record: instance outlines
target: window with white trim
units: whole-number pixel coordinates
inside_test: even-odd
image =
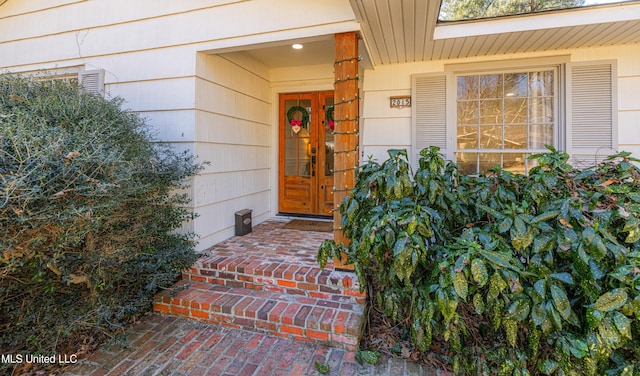
[[[459,164],[463,173],[475,175],[497,166],[516,173],[526,173],[534,166],[527,156],[546,151],[545,144],[570,153],[574,166],[592,165],[617,151],[616,84],[615,61],[603,61],[507,67],[501,66],[497,69],[491,69],[484,65],[481,70],[473,70],[466,66],[458,72],[453,69],[443,73],[413,75],[412,80],[412,94],[413,162],[417,164],[420,150],[431,145],[439,146],[444,157]]]
[[[456,90],[456,141],[455,158],[464,174],[478,174],[496,166],[515,173],[526,173],[532,166],[527,157],[533,153],[544,152],[546,144],[556,146],[557,114],[556,78],[558,71],[554,68],[457,75],[455,80]]]
[[[78,85],[79,81],[79,78],[77,73],[75,74],[56,75],[52,76],[42,76],[36,77],[36,80],[43,81],[47,81],[51,82],[60,81],[68,83],[74,85]]]
[[[34,71],[22,72],[21,74],[28,76],[32,76],[35,80],[44,81],[62,81],[76,85],[88,92],[103,96],[104,94],[104,76],[105,74],[103,69],[98,69],[86,70],[79,66],[73,66],[75,67],[60,68],[38,71]]]

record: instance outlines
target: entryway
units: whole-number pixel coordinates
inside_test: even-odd
[[[281,94],[279,102],[279,182],[278,209],[280,213],[325,216],[331,216],[334,205],[333,193],[334,181],[333,175],[334,165],[334,123],[333,118],[334,90],[317,92],[291,93]]]

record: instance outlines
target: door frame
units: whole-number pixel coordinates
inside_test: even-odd
[[[332,214],[333,202],[333,176],[325,176],[325,164],[326,160],[325,145],[325,104],[328,98],[333,98],[334,90],[316,90],[309,91],[278,93],[277,108],[277,141],[278,145],[277,156],[277,178],[278,186],[276,190],[277,205],[277,213],[284,215],[321,217],[330,218]],[[297,99],[310,101],[312,110],[310,114],[311,128],[309,149],[316,151],[310,153],[310,158],[315,157],[315,163],[310,162],[310,173],[308,179],[309,199],[309,206],[294,208],[290,205],[284,205],[287,201],[285,197],[285,184],[294,184],[304,185],[306,180],[304,176],[297,176],[285,177],[284,171],[285,143],[284,133],[288,128],[285,110],[286,102]],[[327,204],[328,200],[332,201]]]

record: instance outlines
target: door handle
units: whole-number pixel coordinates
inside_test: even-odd
[[[315,170],[316,160],[316,156],[314,155],[312,156],[311,157],[311,176],[315,176]]]

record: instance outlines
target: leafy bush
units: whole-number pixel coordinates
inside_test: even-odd
[[[28,80],[11,76],[0,76],[0,234],[0,348],[6,353],[19,351],[50,354],[74,351],[83,343],[87,344],[103,333],[117,329],[150,308],[154,292],[169,284],[196,259],[192,235],[175,232],[192,214],[183,207],[188,202],[186,194],[176,194],[199,168],[188,154],[178,154],[166,146],[153,143],[143,120],[135,114],[121,109],[122,99],[106,100],[65,83]]]
[[[453,370],[456,374],[549,375],[640,375],[640,172],[628,153],[620,153],[591,168],[577,170],[568,164],[568,155],[550,148],[550,153],[533,156],[538,164],[526,177],[495,168],[489,176],[470,177],[459,174],[453,164],[445,164],[436,147],[422,150],[418,171],[412,176],[405,151],[389,151],[390,158],[381,165],[371,161],[361,167],[355,188],[341,205],[343,231],[350,242],[348,246],[330,241],[323,243],[318,256],[321,265],[341,251],[346,252],[363,284],[368,283],[374,287],[372,297],[375,307],[404,328],[420,352],[427,352],[435,339],[448,342]]]

